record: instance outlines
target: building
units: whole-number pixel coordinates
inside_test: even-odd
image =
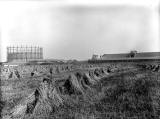
[[[118,59],[122,59],[127,58],[129,54],[127,53],[123,53],[119,54],[105,54],[101,56],[101,60],[107,60]]]
[[[29,47],[22,47],[24,46],[18,47],[19,46],[15,47],[14,46],[12,47],[7,47],[7,62],[25,62],[33,60],[36,60],[43,59],[43,48],[41,47],[31,47],[33,46]]]
[[[160,52],[138,52],[140,53],[136,52],[129,52],[131,53],[127,53],[113,54],[105,54],[101,56],[101,60],[111,60],[126,59],[149,59],[154,58],[152,59],[156,58],[160,58]]]
[[[88,60],[89,63],[99,63],[114,62],[138,62],[149,61],[158,62],[156,61],[160,62],[160,52],[143,52],[131,51],[130,53],[126,53],[112,54],[105,54],[101,56],[99,57],[101,58],[93,58]]]

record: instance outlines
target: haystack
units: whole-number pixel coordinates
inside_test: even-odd
[[[25,117],[28,118],[33,117],[31,118],[44,117],[49,117],[50,113],[54,113],[55,109],[60,106],[63,102],[63,100],[59,94],[58,93],[55,87],[54,87],[51,82],[50,85],[47,87],[45,87],[42,85],[37,89],[30,95],[24,99],[22,100],[21,100],[20,104],[13,109],[12,108],[10,116],[14,118],[12,119],[21,119]]]
[[[100,79],[94,75],[94,71],[89,71],[89,75],[93,81],[94,80],[96,82]]]
[[[77,78],[74,74],[70,74],[68,78],[65,82],[64,86],[68,92],[69,94],[82,93],[83,93],[83,91],[82,87],[79,83],[78,79]]]
[[[88,80],[89,84],[92,85],[96,83],[96,81],[92,79],[93,77],[92,78],[89,76],[89,72],[85,72],[84,75],[84,79]]]

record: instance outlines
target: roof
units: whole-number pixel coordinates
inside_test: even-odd
[[[142,53],[138,53],[137,52],[136,57],[155,57],[160,56],[160,52],[140,52]]]
[[[105,54],[101,57],[104,58],[108,58],[106,59],[111,58],[109,59],[116,58],[124,58],[128,56],[128,53],[123,53],[119,54]]]

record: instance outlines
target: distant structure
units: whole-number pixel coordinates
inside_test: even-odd
[[[101,56],[101,60],[111,60],[126,59],[147,59],[150,58],[148,59],[155,58],[160,58],[160,52],[139,52],[139,53],[136,51],[131,51],[130,53],[126,53],[114,54],[105,54]]]
[[[111,54],[104,54],[99,57],[97,56],[99,55],[93,55],[91,59],[89,59],[89,62],[128,62],[143,61],[160,61],[160,52],[138,52],[135,50],[133,50],[128,53]]]
[[[7,47],[7,62],[15,62],[13,61],[18,62],[25,62],[33,60],[36,60],[43,59],[43,48],[41,47],[31,47],[33,46],[29,47],[28,46],[22,47],[24,46],[17,47],[13,46],[11,47]]]
[[[92,56],[92,60],[98,60],[98,55],[93,54]]]

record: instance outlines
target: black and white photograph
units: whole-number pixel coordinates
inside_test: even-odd
[[[160,0],[70,0],[0,0],[0,119],[160,119]]]

